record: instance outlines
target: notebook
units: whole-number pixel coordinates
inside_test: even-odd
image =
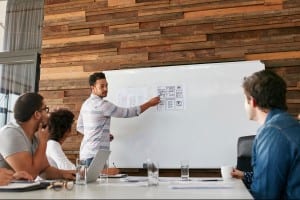
[[[0,186],[0,192],[24,192],[29,191],[42,189],[46,189],[50,184],[51,183],[41,182],[27,182],[23,181],[25,182],[13,182],[5,186]]]
[[[102,150],[102,149],[98,151],[91,163],[87,171],[87,183],[96,181],[99,176],[100,171],[102,171],[105,165],[106,161],[108,158],[111,152],[110,150]]]

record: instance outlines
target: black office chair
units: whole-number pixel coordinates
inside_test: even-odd
[[[252,145],[255,135],[250,135],[248,136],[242,136],[238,138],[237,149],[237,164],[236,168],[239,170],[244,171],[252,171],[251,161],[252,153]]]

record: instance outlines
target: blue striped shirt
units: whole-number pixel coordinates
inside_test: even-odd
[[[86,159],[94,157],[99,149],[110,149],[110,136],[109,138],[110,130],[110,125],[111,117],[126,118],[131,117],[138,116],[141,112],[140,106],[133,107],[129,108],[125,108],[119,107],[108,101],[103,99],[97,95],[91,94],[89,98],[83,103],[80,111],[77,123],[77,131],[83,134],[83,139],[81,143],[80,150],[80,159]]]

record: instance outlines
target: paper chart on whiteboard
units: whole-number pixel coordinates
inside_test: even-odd
[[[157,87],[157,91],[160,97],[160,102],[156,109],[159,111],[167,111],[184,110],[186,106],[185,95],[185,88],[183,84],[179,84],[181,85],[175,85],[159,86]]]

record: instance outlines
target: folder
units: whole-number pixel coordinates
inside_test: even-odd
[[[51,184],[48,182],[13,182],[9,184],[4,186],[0,186],[0,192],[23,192],[37,190],[41,189],[45,189]]]

